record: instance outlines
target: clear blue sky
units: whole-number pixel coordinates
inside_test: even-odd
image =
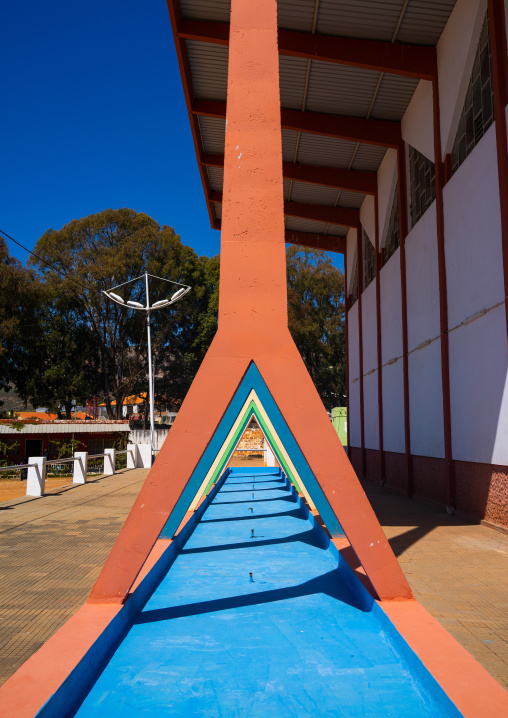
[[[210,225],[197,165],[165,0],[90,0],[86,4],[63,0],[49,0],[45,2],[6,0],[0,4],[3,105],[1,114],[0,151],[2,162],[0,185],[0,228],[31,249],[46,229],[58,229],[71,220],[109,208],[127,207],[149,214],[161,224],[171,225],[198,254],[213,255],[219,251],[220,235]],[[24,262],[27,254],[9,242],[10,252]],[[342,255],[334,255],[334,263],[342,267]]]

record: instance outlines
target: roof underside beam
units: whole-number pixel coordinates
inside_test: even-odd
[[[336,252],[341,254],[345,254],[346,241],[346,237],[341,237],[302,232],[286,229],[285,232],[285,243],[306,247],[313,249]]]
[[[281,123],[283,129],[319,135],[397,149],[401,141],[401,133],[400,122],[392,121],[360,118],[347,116],[283,109],[281,109]],[[197,100],[193,102],[192,111],[194,115],[226,119],[226,102],[211,100]]]
[[[437,61],[436,48],[432,46],[422,46],[315,34],[279,29],[278,36],[280,54],[390,73],[420,79],[433,80],[437,74]],[[229,45],[229,23],[182,19],[178,31],[178,36],[183,39],[196,40],[225,46]]]
[[[286,179],[335,188],[363,194],[375,195],[377,186],[377,176],[376,172],[370,172],[315,166],[283,162],[283,175]],[[206,166],[222,168],[224,164],[224,155],[206,154],[201,157],[201,163]]]
[[[287,229],[285,231],[285,243],[300,246],[307,248],[339,253],[344,255],[346,251],[346,237],[341,236],[323,235],[315,233],[310,233]],[[216,219],[214,226],[215,229],[221,229],[221,219]]]
[[[284,201],[284,214],[294,217],[348,227],[358,227],[360,222],[360,215],[359,210],[355,209],[311,204],[289,201]],[[209,199],[211,202],[222,203],[223,196],[221,192],[210,192]]]

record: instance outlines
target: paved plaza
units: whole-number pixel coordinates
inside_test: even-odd
[[[84,486],[62,488],[40,499],[18,499],[0,504],[0,551],[2,588],[0,603],[0,683],[4,681],[84,603],[147,474],[147,470],[131,470],[95,480]],[[364,487],[418,600],[499,682],[508,688],[508,536],[458,517],[449,517],[439,509],[417,501],[410,501],[388,489],[364,481]]]

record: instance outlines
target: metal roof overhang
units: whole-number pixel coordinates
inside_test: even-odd
[[[366,195],[376,194],[377,170],[388,147],[398,148],[401,141],[400,122],[420,79],[433,80],[437,74],[436,44],[455,4],[454,0],[278,0],[280,79],[286,242],[344,253],[347,230],[359,225],[359,209]],[[167,0],[198,163],[212,227],[219,229],[221,224],[230,0]]]

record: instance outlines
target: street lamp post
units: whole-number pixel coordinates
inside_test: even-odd
[[[154,384],[151,343],[151,312],[173,304],[190,291],[190,286],[145,273],[145,274],[132,280],[116,286],[109,290],[103,292],[109,299],[123,307],[146,312],[147,322],[148,359],[149,371],[149,390],[150,412],[150,439],[152,458],[153,459],[155,449],[154,440]],[[163,281],[180,287],[170,298],[157,301],[150,306],[149,289],[149,277]],[[145,306],[139,302],[132,300],[125,301],[121,296],[113,291],[137,282],[144,278],[145,282],[146,302]]]

